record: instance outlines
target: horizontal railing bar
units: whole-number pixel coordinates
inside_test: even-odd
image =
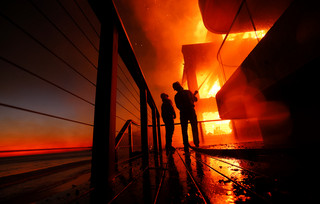
[[[120,142],[121,141],[123,137],[125,132],[131,124],[133,124],[137,126],[139,126],[138,123],[137,123],[132,120],[127,120],[125,124],[123,126],[118,134],[115,139],[115,149],[119,146]]]
[[[133,97],[138,104],[140,104],[139,100],[137,98],[128,87],[124,82],[119,76],[119,74],[117,77],[119,80],[123,85],[129,92]]]
[[[213,122],[220,122],[230,120],[228,119],[223,120],[219,119],[215,119],[213,120],[209,120],[197,121],[198,123]],[[181,125],[181,123],[174,123],[174,125]],[[165,124],[161,124],[160,126],[165,126]],[[152,127],[152,125],[148,125],[148,127]],[[190,123],[189,121],[188,123]]]
[[[94,86],[96,86],[96,84],[86,77],[70,64],[65,60],[46,46],[45,44],[38,40],[38,39],[28,32],[23,28],[7,16],[1,12],[0,11],[0,16],[10,23],[16,27],[22,32],[27,35],[27,36],[33,40],[43,48],[46,50],[62,62],[70,69],[77,73],[80,76],[88,82]]]
[[[138,91],[134,88],[134,86],[129,79],[129,78],[123,70],[119,63],[118,64],[118,68],[119,66],[120,70],[123,74],[132,87],[135,92],[138,96],[140,95]]]
[[[62,117],[49,114],[36,111],[29,109],[24,108],[11,105],[2,103],[0,103],[0,106],[2,106],[10,108],[19,110],[33,113],[46,116],[58,119],[67,121],[76,123],[84,125],[91,126],[93,127],[93,124],[91,124],[83,122],[70,119]]]
[[[56,0],[56,1],[59,5],[64,11],[68,16],[74,24],[79,30],[88,41],[95,50],[97,52],[99,52],[99,50],[96,46],[81,27],[74,18],[65,7],[61,2],[60,0]]]
[[[93,25],[91,21],[90,21],[88,17],[83,10],[79,4],[78,4],[77,0],[74,0],[74,2],[79,9],[82,14],[89,24],[92,29],[100,40],[100,35],[96,29]]]
[[[74,42],[56,25],[44,12],[37,4],[32,1],[34,0],[28,0],[37,11],[53,26],[68,42],[77,50],[82,57],[86,59],[89,64],[91,64],[94,69],[97,69],[97,67],[83,52],[80,48],[76,46]]]
[[[140,119],[137,115],[136,117],[136,114],[133,113],[129,110],[123,105],[119,102],[117,100],[116,103],[117,104],[129,113],[131,114],[139,120]]]
[[[79,99],[91,105],[95,106],[95,104],[79,96],[55,83],[52,82],[27,69],[5,58],[1,56],[0,55],[0,59],[25,72],[49,84],[50,84],[55,87],[65,92],[70,94]]]
[[[140,109],[126,96],[120,89],[116,88],[117,91],[126,99],[127,99],[128,102],[138,111],[140,111]]]

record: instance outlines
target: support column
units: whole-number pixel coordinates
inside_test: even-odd
[[[158,151],[157,130],[156,113],[156,111],[155,107],[152,107],[152,124],[153,138],[153,142],[154,150],[157,154]]]
[[[161,132],[160,119],[160,115],[158,111],[156,112],[157,114],[156,113],[157,124],[158,138],[158,144],[159,150],[161,153],[162,149],[161,134]]]
[[[141,146],[143,157],[142,156],[143,162],[143,167],[147,167],[148,165],[149,156],[148,153],[148,123],[147,104],[147,90],[144,88],[140,88],[140,112],[141,136]]]
[[[131,157],[133,153],[133,148],[132,133],[132,123],[131,121],[128,127],[128,138],[129,152],[129,157]]]
[[[158,137],[158,146],[159,154],[160,162],[160,166],[163,167],[162,149],[161,135],[161,131],[160,127],[161,129],[160,122],[160,115],[158,111],[156,109],[156,117],[157,127],[158,135],[157,133]]]
[[[91,186],[95,189],[94,194],[95,194],[94,199],[97,201],[101,201],[105,199],[110,200],[112,197],[111,192],[111,182],[114,175],[115,163],[115,138],[116,134],[115,130],[116,126],[115,122],[116,120],[116,96],[117,74],[118,40],[118,32],[111,18],[108,22],[104,22],[101,27],[101,32],[99,56],[97,76],[95,109],[92,151],[91,183]]]

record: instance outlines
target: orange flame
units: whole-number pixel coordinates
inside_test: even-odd
[[[228,34],[228,36],[226,40],[227,41],[233,41],[237,39],[246,39],[250,38],[255,39],[262,39],[265,35],[267,31],[265,30],[261,30],[259,31],[252,31],[248,32],[234,33]],[[226,35],[227,34],[222,34],[222,39],[224,39]]]
[[[215,97],[218,91],[221,89],[220,84],[218,78],[214,83],[212,87],[209,87],[208,83],[204,84],[199,91],[200,97],[202,98],[206,98]]]
[[[194,34],[195,38],[195,43],[202,43],[206,41],[206,38],[208,30],[206,28],[203,23],[202,19],[201,18],[197,24]]]
[[[233,131],[232,130],[230,126],[230,120],[220,120],[222,121],[206,122],[204,124],[204,128],[206,132],[206,134],[211,134],[218,135],[225,134],[229,134]],[[203,112],[202,115],[204,120],[215,120],[220,119],[218,112]]]

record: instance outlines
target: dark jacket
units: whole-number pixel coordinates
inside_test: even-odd
[[[176,118],[176,114],[171,101],[170,99],[166,99],[165,101],[164,99],[161,107],[161,113],[164,123],[170,122],[171,120],[171,122]]]
[[[194,102],[198,101],[197,100],[197,99],[191,91],[187,90],[181,90],[180,92],[179,90],[175,96],[175,102],[177,107],[180,111],[181,112],[187,111],[191,109],[194,109]]]

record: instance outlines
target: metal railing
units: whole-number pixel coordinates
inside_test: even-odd
[[[1,91],[0,95],[1,147],[0,151],[6,150],[10,151],[14,148],[19,151],[43,150],[72,149],[78,146],[70,146],[79,143],[79,147],[89,149],[92,141],[92,129],[93,131],[92,160],[92,189],[105,189],[106,184],[108,189],[116,167],[115,155],[126,128],[128,132],[130,145],[129,154],[133,152],[131,126],[139,124],[139,131],[134,132],[139,139],[144,167],[147,169],[149,160],[148,124],[152,124],[152,139],[155,152],[161,151],[160,115],[146,82],[118,13],[112,1],[105,2],[96,0],[89,1],[91,8],[87,1],[74,0],[70,1],[53,0],[43,1],[27,0],[18,2],[4,1],[0,3],[0,25],[5,32],[1,32],[0,67]],[[124,122],[125,126],[122,131],[116,128]]]
[[[290,1],[278,5],[278,11],[266,13],[262,11],[259,15],[257,11],[261,11],[261,8],[256,11],[253,9],[256,8],[256,1],[252,0],[242,0],[229,28],[217,52],[216,58],[219,63],[223,78],[223,83],[225,83],[230,77],[235,69],[239,67],[245,58],[251,51],[260,41],[266,33],[273,25],[280,16],[285,9],[290,5]],[[252,32],[249,37],[253,39],[249,41],[244,41],[240,44],[238,40],[237,43],[233,43],[233,34],[238,33],[237,29],[240,24],[245,21],[243,20],[246,19],[249,21],[247,30]],[[272,2],[264,2],[263,5],[271,8]],[[261,18],[267,18],[268,15],[269,20],[261,23]],[[227,42],[230,40],[230,43]]]
[[[148,106],[150,107],[152,114],[154,148],[157,153],[158,147],[161,148],[160,124],[160,115],[146,82],[132,47],[118,13],[112,1],[105,2],[94,0],[89,1],[101,24],[99,59],[97,79],[95,111],[92,156],[91,186],[95,189],[95,199],[101,200],[100,196],[105,197],[107,192],[112,192],[111,182],[114,176],[115,158],[115,146],[120,142],[120,136],[116,138],[115,122],[116,120],[116,107],[117,77],[118,55],[121,57],[135,83],[139,89],[141,141],[142,159],[142,166],[147,168],[149,159],[148,138]],[[124,128],[129,127],[130,121],[127,121]],[[111,194],[107,194],[107,200],[111,199]]]
[[[120,143],[124,136],[125,131],[128,131],[128,138],[129,152],[129,156],[131,157],[133,153],[133,146],[132,129],[132,125],[140,126],[139,124],[131,120],[127,120],[125,124],[123,126],[120,131],[117,135],[115,139],[115,149],[117,149]]]

